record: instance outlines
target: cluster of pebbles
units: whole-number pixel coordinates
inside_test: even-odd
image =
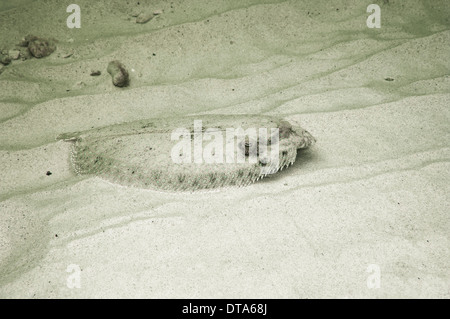
[[[14,60],[26,60],[34,57],[37,58],[42,58],[48,56],[53,53],[56,49],[56,40],[52,39],[47,39],[39,37],[32,35],[28,35],[18,44],[16,45],[15,49],[7,50],[0,50],[0,74],[2,71],[3,67],[10,64]]]
[[[9,50],[0,50],[0,74],[5,70],[5,66],[9,65],[12,61],[21,59],[22,61],[33,58],[43,58],[52,54],[56,49],[56,40],[43,38],[32,35],[28,35],[21,40],[21,42],[16,45],[15,49]],[[107,71],[111,76],[113,85],[117,87],[124,87],[128,86],[130,81],[129,74],[125,66],[119,60],[114,60],[109,63],[107,67]],[[97,70],[92,70],[90,76],[97,76],[101,75],[101,71]],[[152,12],[152,16],[160,14],[160,11]],[[145,20],[141,15],[137,19],[143,19]],[[63,57],[66,58],[71,55]]]
[[[28,35],[17,45],[15,49],[7,51],[5,50],[2,51],[0,57],[0,62],[6,65],[10,63],[12,59],[13,60],[19,60],[17,59],[25,60],[29,59],[33,57],[38,58],[42,58],[48,56],[53,53],[56,49],[56,40],[52,39],[47,39],[39,37],[32,35]]]
[[[33,58],[43,58],[48,56],[56,50],[56,39],[47,39],[32,35],[27,35],[21,42],[16,45],[15,49],[9,50],[0,50],[0,74],[4,71],[4,67],[9,64],[14,60],[25,60]],[[111,75],[113,84],[117,87],[124,87],[128,86],[130,81],[128,71],[122,63],[116,60],[109,62],[107,68],[107,72]],[[131,16],[136,18],[135,22],[139,24],[144,24],[163,13],[163,10],[144,10],[140,9],[130,13]],[[91,76],[97,76],[101,75],[100,70],[91,70]],[[63,58],[69,58],[72,54],[67,55]]]
[[[4,70],[4,66],[9,65],[14,60],[26,60],[34,57],[37,58],[41,58],[46,57],[53,53],[56,49],[56,40],[43,38],[32,35],[28,35],[12,50],[0,50],[0,75]],[[121,62],[114,60],[109,63],[107,67],[107,72],[111,75],[113,84],[118,87],[124,87],[129,85],[129,74],[126,68]],[[91,70],[91,76],[97,76],[101,75],[101,71],[97,70]]]
[[[0,74],[4,71],[4,67],[9,64],[14,60],[25,60],[33,58],[43,58],[48,56],[56,50],[56,39],[47,39],[32,35],[27,35],[13,50],[0,50]],[[130,80],[128,71],[122,63],[116,60],[109,62],[107,68],[107,72],[111,75],[112,79],[113,85],[117,87],[125,87],[129,85]],[[136,18],[135,22],[139,24],[144,24],[163,13],[163,10],[141,10],[133,11],[130,15]],[[101,75],[100,70],[91,70],[91,76],[97,76]],[[73,54],[70,54],[63,57],[67,58]]]
[[[38,58],[42,58],[48,56],[53,53],[56,49],[56,40],[52,39],[46,39],[31,35],[29,35],[23,39],[19,45],[20,47],[28,49],[28,51],[33,57]]]
[[[128,86],[130,81],[129,74],[125,66],[118,60],[113,61],[109,62],[107,68],[107,72],[111,75],[113,85],[120,88]],[[98,69],[94,69],[90,71],[90,76],[99,76],[103,73]],[[79,82],[75,85],[78,88],[85,86],[84,82]]]

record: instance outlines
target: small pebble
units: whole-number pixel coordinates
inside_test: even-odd
[[[101,71],[99,70],[91,70],[91,71],[90,75],[93,76],[97,76],[101,75]]]
[[[20,58],[22,61],[32,58],[32,56],[30,52],[27,47],[22,47],[19,49],[20,53]]]
[[[8,54],[12,60],[18,60],[20,56],[20,51],[18,50],[9,50]]]
[[[40,38],[35,37],[30,39],[28,44],[28,48],[32,55],[37,58],[40,58],[48,56],[56,50],[56,46],[54,42],[51,40]]]
[[[387,81],[394,81],[394,79],[392,78],[388,77],[384,79]]]
[[[123,87],[128,86],[129,82],[129,76],[128,72],[123,64],[119,61],[115,60],[116,61],[112,61],[108,64],[107,71],[112,77],[113,84],[118,87]]]
[[[8,54],[4,53],[5,52],[0,52],[0,63],[4,65],[9,65],[7,64],[11,63],[11,59]]]
[[[46,174],[48,176],[52,175],[52,172],[51,171],[47,171]]]

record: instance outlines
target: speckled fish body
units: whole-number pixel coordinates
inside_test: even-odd
[[[87,131],[62,134],[57,138],[73,142],[71,160],[75,173],[84,175],[89,174],[98,176],[119,184],[143,188],[190,191],[236,185],[241,186],[249,184],[290,165],[296,160],[297,149],[309,147],[315,140],[305,129],[293,126],[285,120],[276,117],[256,115],[201,115],[172,118],[149,119],[103,127]],[[256,139],[252,139],[250,134],[240,139],[235,135],[229,135],[230,130],[236,132],[241,129],[246,132],[267,132],[267,136],[259,135]],[[180,142],[188,145],[183,155],[179,150]],[[260,151],[265,146],[266,150],[263,157]],[[212,154],[212,160],[208,160],[208,154]],[[201,124],[201,131],[198,130],[197,124]],[[237,159],[245,157],[244,162]],[[272,133],[276,131],[276,139]],[[183,158],[178,160],[177,155]]]

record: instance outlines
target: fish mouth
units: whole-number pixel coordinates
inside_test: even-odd
[[[303,135],[304,145],[305,146],[299,148],[305,148],[314,145],[316,143],[316,139],[308,132],[309,131],[303,130],[302,135]]]
[[[316,138],[310,133],[306,130],[298,126],[293,128],[291,136],[292,140],[296,145],[297,149],[301,149],[310,147],[316,143]]]

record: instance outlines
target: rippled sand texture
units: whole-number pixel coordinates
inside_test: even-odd
[[[36,1],[0,12],[0,47],[10,49],[29,33],[59,39],[57,51],[47,58],[12,62],[0,75],[0,297],[267,297],[274,298],[323,297],[450,297],[449,187],[450,17],[448,1],[380,1],[382,29],[367,29],[365,1],[208,1],[139,2],[77,0],[82,10],[82,29],[69,29],[64,25],[68,15],[61,1]],[[122,187],[97,178],[77,178],[69,167],[69,144],[54,139],[58,134],[138,119],[198,113],[255,113],[281,116],[309,130],[319,141],[312,149],[302,152],[294,165],[279,174],[245,188],[231,188],[209,193],[166,193]],[[131,87],[115,88],[106,69],[108,62],[118,59],[130,69]],[[163,10],[163,14],[145,24],[136,24],[129,14],[137,8]],[[67,287],[68,265],[79,265],[81,289]],[[369,266],[380,269],[380,288],[368,289]],[[90,76],[91,70],[101,70],[101,76]]]

